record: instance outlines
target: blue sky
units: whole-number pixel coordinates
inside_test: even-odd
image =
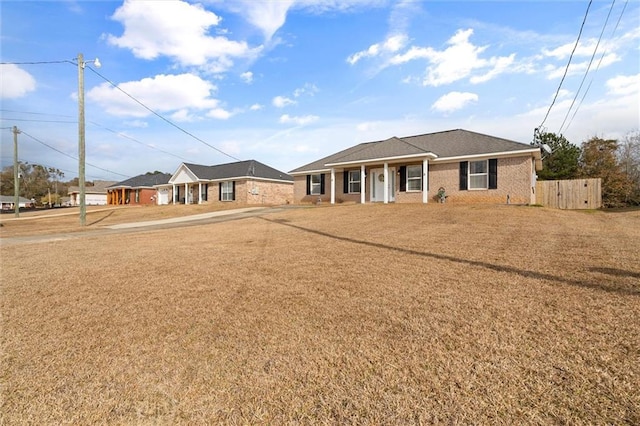
[[[78,74],[74,59],[82,52],[86,61],[99,57],[101,69],[88,62],[85,75],[87,179],[120,180],[155,169],[173,173],[182,161],[212,165],[253,158],[285,172],[357,143],[461,128],[528,143],[541,123],[548,132],[561,133],[577,146],[591,137],[620,138],[640,127],[640,3],[636,1],[593,1],[564,82],[557,93],[587,9],[588,1],[467,1],[314,0],[94,1],[1,1],[1,166],[13,164],[13,125],[23,132],[19,137],[19,160],[60,168],[68,179],[77,176],[78,136]],[[130,97],[157,113],[153,114]]]

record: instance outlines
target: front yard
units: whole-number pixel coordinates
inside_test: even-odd
[[[639,424],[640,416],[640,212],[578,212],[514,206],[394,205],[367,204],[295,209],[232,222],[120,234],[91,234],[72,240],[10,245],[0,248],[2,271],[0,310],[2,314],[1,353],[2,423],[11,424],[212,424],[411,424],[438,423],[525,424],[558,423]],[[2,238],[58,229],[60,218],[51,217],[36,228],[3,226]],[[92,225],[92,230],[118,221],[116,212]]]

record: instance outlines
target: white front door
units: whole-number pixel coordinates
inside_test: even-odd
[[[374,169],[369,171],[370,181],[370,195],[371,193],[370,202],[384,202],[384,187],[385,183],[384,178],[384,168]],[[387,184],[388,186],[389,202],[395,201],[395,168],[390,167],[388,170],[388,176],[389,178]]]

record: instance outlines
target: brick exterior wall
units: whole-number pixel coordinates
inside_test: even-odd
[[[429,164],[428,186],[429,196],[428,202],[437,202],[437,192],[440,187],[444,187],[448,197],[446,202],[459,203],[506,203],[508,194],[511,203],[518,204],[527,204],[532,202],[533,191],[531,186],[532,168],[532,161],[530,156],[499,158],[497,169],[497,189],[473,190],[459,190],[459,162]],[[321,195],[306,195],[306,175],[300,175],[294,176],[294,199],[296,203],[315,203],[319,201],[329,203],[331,198],[331,173],[325,173],[325,193]],[[395,164],[396,172],[395,203],[422,203],[422,191],[410,192],[400,192],[400,184],[399,167],[403,165],[422,164],[422,162]],[[338,170],[335,174],[335,203],[346,202],[360,202],[360,194],[343,194],[343,172]],[[365,202],[370,202],[370,183],[367,177],[365,185],[366,197]],[[370,169],[380,168],[380,165],[365,168],[368,176]]]
[[[258,180],[237,180],[235,186],[235,201],[219,201],[219,182],[209,183],[207,204],[225,204],[230,203],[242,205],[280,205],[293,203],[294,190],[293,184]]]

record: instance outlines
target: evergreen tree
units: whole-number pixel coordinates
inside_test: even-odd
[[[551,153],[543,152],[543,169],[537,172],[539,180],[552,180],[573,179],[579,176],[579,166],[580,148],[568,141],[564,136],[546,132],[544,133],[537,133],[534,145],[540,146],[545,144],[551,149]]]

